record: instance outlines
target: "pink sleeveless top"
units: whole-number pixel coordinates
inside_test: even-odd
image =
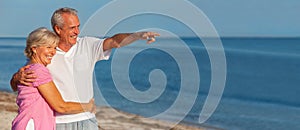
[[[19,107],[18,112],[18,114],[12,123],[12,130],[25,130],[27,124],[30,119],[33,119],[35,129],[40,130],[55,130],[55,118],[53,109],[47,103],[39,92],[37,88],[37,87],[41,85],[49,82],[52,81],[52,78],[49,71],[44,65],[40,64],[31,64],[29,69],[27,70],[33,70],[37,76],[37,79],[32,84],[32,86],[26,86],[18,85],[18,94],[16,102]]]

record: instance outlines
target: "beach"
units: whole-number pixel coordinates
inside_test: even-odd
[[[137,115],[128,113],[108,107],[97,107],[96,116],[98,121],[99,127],[100,130],[171,130],[206,130],[210,130],[214,128],[204,127],[198,127],[181,124],[174,124],[170,122],[163,121],[147,118]],[[11,123],[14,118],[17,114],[18,107],[17,106],[15,102],[16,98],[16,94],[13,93],[3,92],[0,91],[0,112],[1,118],[0,125],[2,130],[10,130],[11,128]]]
[[[200,113],[205,111],[203,107],[205,103],[213,82],[211,78],[211,62],[205,48],[197,38],[182,38],[193,52],[198,65],[200,77],[199,91],[196,91],[191,82],[186,85],[182,84],[183,79],[179,65],[173,57],[157,49],[147,49],[140,52],[130,63],[128,76],[124,76],[116,77],[115,74],[126,74],[121,70],[127,66],[114,61],[117,53],[113,53],[111,60],[100,62],[95,65],[95,78],[98,84],[95,84],[94,93],[99,105],[108,106],[115,108],[105,107],[98,108],[97,117],[102,128],[109,129],[171,129],[170,124],[147,118],[156,116],[166,112],[171,109],[175,111],[167,113],[163,119],[170,121],[184,117],[182,122],[191,125],[200,125],[197,129],[207,129],[211,126],[223,129],[234,130],[270,129],[275,130],[289,129],[290,130],[300,130],[299,116],[300,110],[299,94],[300,90],[299,83],[300,71],[299,67],[300,63],[300,38],[235,38],[222,38],[226,59],[227,68],[226,83],[222,97],[216,109],[204,124],[199,124],[199,117]],[[0,44],[0,65],[0,86],[0,90],[7,92],[12,93],[9,83],[11,76],[14,73],[23,65],[25,61],[23,51],[26,39],[22,38],[1,38]],[[6,96],[0,95],[0,109],[1,115],[0,122],[1,130],[4,126],[9,129],[12,119],[16,114],[17,108],[14,102],[15,97]],[[166,45],[177,54],[181,54],[181,48],[176,43],[177,39],[161,39],[157,41],[159,45]],[[124,54],[118,56],[124,59],[137,50],[141,49],[143,44],[134,44],[134,46],[127,48],[123,48]],[[163,88],[161,95],[158,90],[149,94],[137,96],[140,92],[145,92],[158,88]],[[160,86],[163,82],[163,74],[167,77],[165,86]],[[186,60],[190,58],[182,55],[177,59]],[[124,96],[124,91],[137,97]],[[190,103],[191,110],[186,109],[185,103]],[[193,76],[186,75],[186,79],[193,79]],[[164,73],[156,75],[157,69]],[[121,81],[121,85],[115,83],[115,81]],[[105,99],[105,102],[101,102],[100,99]],[[123,87],[127,90],[120,91]],[[159,95],[156,97],[149,97],[154,95]],[[155,76],[160,78],[154,80]],[[195,101],[191,99],[197,97]],[[177,126],[187,126],[182,124]],[[150,102],[141,102],[141,100]],[[114,114],[110,113],[113,110]]]

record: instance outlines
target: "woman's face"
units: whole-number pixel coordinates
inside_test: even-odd
[[[46,66],[46,65],[50,64],[53,57],[56,53],[56,47],[58,46],[54,45],[45,45],[47,46],[43,46],[35,47],[33,49],[34,54],[33,56],[36,61],[37,62],[42,64]]]

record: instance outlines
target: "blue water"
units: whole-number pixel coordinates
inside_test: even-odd
[[[210,118],[203,125],[213,126],[224,129],[233,130],[247,130],[245,129],[272,130],[280,129],[296,130],[300,129],[300,70],[300,38],[222,38],[226,60],[227,69],[226,84],[222,98],[216,110]],[[151,85],[149,80],[150,74],[153,70],[158,69],[164,72],[167,81],[163,92],[155,100],[145,103],[138,102],[130,100],[122,95],[116,87],[112,74],[112,60],[116,54],[114,53],[109,61],[101,61],[96,64],[95,71],[97,81],[99,89],[98,90],[110,106],[129,112],[139,114],[148,117],[152,117],[165,111],[172,106],[184,86],[180,86],[181,80],[180,66],[177,64],[177,60],[168,53],[156,48],[149,48],[139,52],[130,62],[128,77],[123,78],[124,81],[129,80],[136,89],[142,92],[149,90]],[[193,53],[197,62],[200,75],[200,81],[199,90],[196,101],[193,105],[191,110],[187,115],[182,122],[194,125],[199,125],[198,120],[201,109],[207,96],[211,80],[211,72],[209,56],[205,47],[198,38],[182,38]],[[23,54],[25,39],[19,38],[2,38],[0,41],[0,90],[10,91],[9,82],[12,74],[25,63],[25,58]],[[142,47],[135,43],[125,48],[121,48],[125,52],[122,56],[126,58],[128,54]],[[156,44],[167,44],[176,42],[177,39],[163,39],[157,39]],[[165,119],[170,120],[185,115],[177,112],[166,115]],[[181,48],[176,44],[167,46],[177,53],[181,53]],[[116,69],[124,69],[125,65],[119,65]],[[179,111],[186,108],[184,106],[176,108]],[[125,85],[120,87],[126,88],[130,86]],[[189,101],[189,95],[184,100]],[[183,56],[179,58],[192,58]],[[186,91],[183,93],[190,93],[190,91]],[[197,71],[192,69],[189,71]]]

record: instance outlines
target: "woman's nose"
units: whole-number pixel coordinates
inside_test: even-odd
[[[52,48],[50,52],[54,55],[56,54],[56,49],[54,48]]]

